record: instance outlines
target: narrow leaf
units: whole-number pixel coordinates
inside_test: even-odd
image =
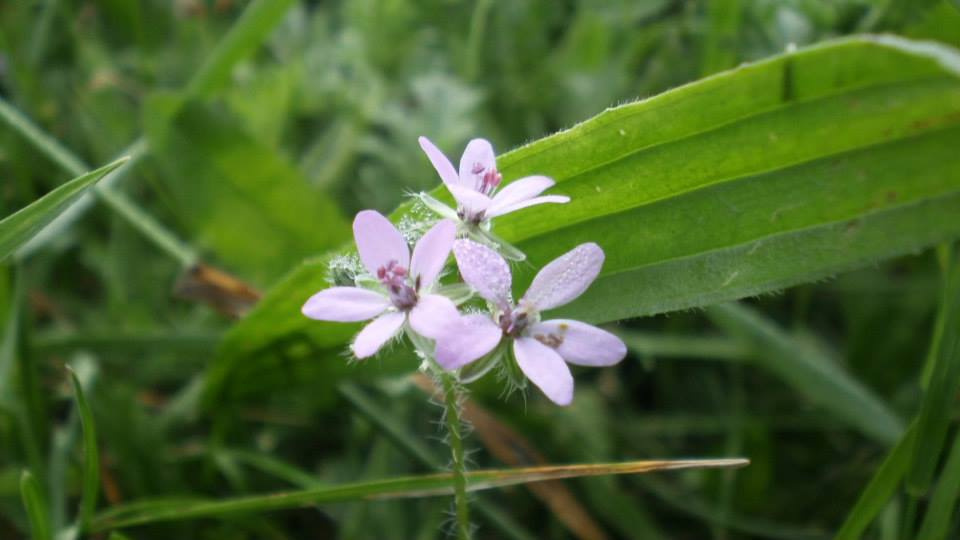
[[[95,512],[98,499],[100,479],[99,462],[99,452],[96,437],[96,430],[92,411],[87,401],[82,387],[73,369],[68,367],[75,395],[77,409],[79,413],[82,428],[84,456],[82,478],[82,490],[78,518],[78,530],[86,531]]]
[[[452,493],[452,473],[443,473],[311,488],[297,491],[214,501],[195,500],[147,501],[113,508],[99,516],[93,523],[92,532],[148,523],[215,516],[240,512],[256,512],[295,507],[310,504],[332,503],[353,500],[381,500],[448,495]],[[467,472],[467,490],[477,491],[535,482],[592,476],[623,474],[639,474],[657,471],[702,468],[742,467],[750,463],[744,459],[716,459],[712,460],[641,461],[614,463],[546,466],[500,470],[486,470]]]
[[[916,425],[913,424],[890,451],[869,482],[853,507],[836,535],[834,540],[855,540],[860,538],[866,529],[887,504],[901,482],[908,468],[912,449],[916,436]]]
[[[940,540],[948,537],[952,518],[960,507],[957,503],[960,498],[960,432],[955,436],[951,452],[938,481],[919,532],[917,536],[917,540]]]
[[[21,496],[29,519],[31,531],[31,538],[34,540],[51,540],[52,536],[50,527],[49,514],[47,505],[38,482],[35,478],[29,471],[25,470],[21,475],[20,484]]]
[[[250,54],[265,41],[269,34],[287,11],[294,4],[294,0],[255,0],[247,6],[239,19],[231,28],[229,32],[219,43],[190,81],[187,87],[187,93],[195,96],[205,94],[215,89],[224,82],[237,62]]]
[[[708,316],[717,324],[750,343],[754,349],[756,362],[776,375],[812,402],[822,407],[861,432],[883,443],[892,444],[897,441],[903,430],[902,423],[879,398],[834,362],[809,345],[792,338],[758,312],[744,305],[729,303],[710,307],[707,311]]]
[[[944,447],[951,418],[951,404],[960,389],[960,263],[954,260],[946,273],[946,284],[943,289],[941,301],[946,307],[942,314],[943,331],[938,336],[935,329],[932,341],[935,350],[930,354],[934,360],[930,381],[924,394],[917,422],[917,442],[914,446],[912,462],[907,480],[907,490],[915,496],[924,495],[931,485]]]
[[[685,358],[722,360],[740,362],[747,360],[752,354],[752,348],[739,340],[725,337],[707,337],[696,335],[683,335],[619,330],[615,333],[622,339],[632,353],[641,357],[648,356],[666,358]]]
[[[128,158],[122,158],[105,166],[78,177],[58,187],[24,208],[0,221],[0,262],[6,258],[66,208],[86,190],[106,174],[125,163]]]

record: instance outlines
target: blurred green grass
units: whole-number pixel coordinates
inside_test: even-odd
[[[302,258],[349,240],[345,218],[360,208],[393,209],[406,191],[432,188],[437,180],[414,141],[424,133],[445,149],[459,148],[472,136],[486,136],[502,151],[581,121],[614,104],[657,93],[742,62],[857,31],[886,31],[960,46],[960,12],[952,2],[849,1],[545,1],[360,0],[337,2],[260,2],[247,33],[223,41],[249,4],[230,0],[45,1],[0,4],[0,94],[85,163],[105,164],[143,135],[150,149],[114,188],[208,261],[264,290]],[[14,375],[0,385],[0,537],[25,538],[30,526],[18,492],[19,470],[32,468],[31,492],[45,493],[59,528],[89,485],[82,482],[82,445],[64,364],[93,364],[96,375],[86,393],[100,432],[101,506],[153,497],[220,497],[288,488],[293,477],[331,483],[429,471],[333,386],[242,402],[209,416],[197,412],[199,380],[230,320],[201,302],[172,295],[183,265],[109,207],[99,204],[29,257],[1,269],[0,289],[4,340],[0,363]],[[525,434],[551,462],[607,461],[664,456],[748,455],[754,464],[733,474],[713,471],[624,479],[589,479],[567,482],[580,504],[609,538],[826,538],[836,531],[891,447],[834,421],[776,370],[753,370],[751,357],[779,358],[725,325],[714,326],[715,311],[629,321],[618,329],[671,338],[667,348],[647,343],[616,369],[578,372],[578,398],[570,409],[557,409],[535,398],[500,400],[496,379],[475,384],[471,394],[501,421]],[[750,302],[787,339],[836,361],[902,419],[913,417],[921,402],[920,380],[941,294],[940,271],[935,255],[927,252]],[[414,501],[359,503],[144,527],[131,532],[134,538],[433,538],[448,517],[444,498]],[[438,436],[437,409],[387,362],[349,368],[338,354],[327,354],[311,369],[353,373],[369,383],[371,398],[392,413],[394,425],[420,440]],[[73,176],[13,130],[0,128],[0,215],[7,216]],[[540,538],[566,538],[571,534],[550,508],[521,488],[476,496]],[[898,538],[925,499],[897,494],[868,537]],[[498,538],[510,527],[481,516],[480,538]],[[235,452],[277,460],[274,467],[252,466]],[[472,456],[477,467],[499,465],[494,456],[479,450]],[[954,399],[942,413],[954,431],[958,410]],[[956,517],[941,528],[958,534]],[[948,468],[956,478],[955,449]],[[278,347],[305,347],[295,339]]]

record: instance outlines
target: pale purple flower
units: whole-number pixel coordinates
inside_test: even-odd
[[[443,333],[446,325],[460,316],[451,300],[443,296],[430,293],[440,274],[448,257],[456,235],[456,224],[449,220],[441,220],[425,233],[413,249],[412,257],[406,240],[391,222],[376,211],[367,210],[358,213],[353,223],[354,237],[363,266],[374,276],[378,284],[377,290],[359,287],[337,286],[317,292],[302,306],[302,313],[312,319],[341,322],[354,322],[373,319],[355,338],[351,346],[353,353],[359,358],[371,357],[388,341],[400,333],[406,321],[414,332],[433,340]]]
[[[457,202],[458,207],[455,214],[432,203],[431,207],[450,218],[456,217],[465,224],[475,227],[488,222],[492,218],[534,205],[545,203],[565,203],[570,201],[568,196],[554,195],[539,196],[541,193],[555,184],[554,180],[545,176],[536,175],[519,179],[498,190],[503,179],[496,166],[495,154],[489,141],[478,138],[470,141],[463,152],[457,171],[446,156],[426,137],[420,136],[418,142],[446,186]]]
[[[620,339],[611,333],[579,321],[561,319],[540,321],[540,312],[567,304],[582,294],[598,275],[604,260],[603,250],[594,243],[582,244],[546,265],[536,276],[525,295],[514,305],[511,296],[511,274],[507,262],[495,251],[477,242],[464,239],[455,241],[453,250],[462,277],[475,291],[492,305],[493,319],[482,315],[471,315],[463,318],[459,325],[451,326],[437,346],[437,361],[447,369],[457,369],[490,352],[504,338],[512,340],[512,349],[518,365],[525,375],[554,402],[566,406],[572,401],[574,383],[571,373],[565,362],[588,366],[611,366],[626,357],[626,347]]]

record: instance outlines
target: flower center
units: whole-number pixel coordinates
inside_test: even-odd
[[[409,283],[409,272],[395,260],[391,260],[387,265],[380,267],[377,271],[377,278],[386,288],[389,294],[391,301],[396,308],[402,311],[407,311],[416,305],[418,300],[417,290],[419,289],[419,283],[415,283],[412,287]]]
[[[505,335],[515,338],[522,337],[526,332],[528,328],[539,321],[539,314],[533,307],[522,303],[519,305],[502,311],[499,316],[498,323],[501,329]]]

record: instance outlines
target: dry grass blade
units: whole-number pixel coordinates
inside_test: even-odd
[[[646,460],[615,463],[552,465],[507,469],[468,472],[468,490],[473,491],[539,482],[585,477],[632,474],[640,474],[661,471],[702,468],[737,468],[749,465],[749,458],[721,458],[719,459]]]
[[[451,472],[436,474],[375,480],[346,484],[321,486],[302,490],[217,500],[148,500],[115,507],[97,517],[91,528],[91,532],[164,521],[175,521],[247,512],[262,512],[308,505],[361,500],[384,500],[449,495],[453,493]],[[593,476],[648,473],[657,471],[700,468],[742,467],[749,463],[748,459],[735,458],[729,459],[679,460],[656,460],[613,463],[540,466],[515,469],[480,470],[467,473],[467,490],[471,492],[536,482]]]

